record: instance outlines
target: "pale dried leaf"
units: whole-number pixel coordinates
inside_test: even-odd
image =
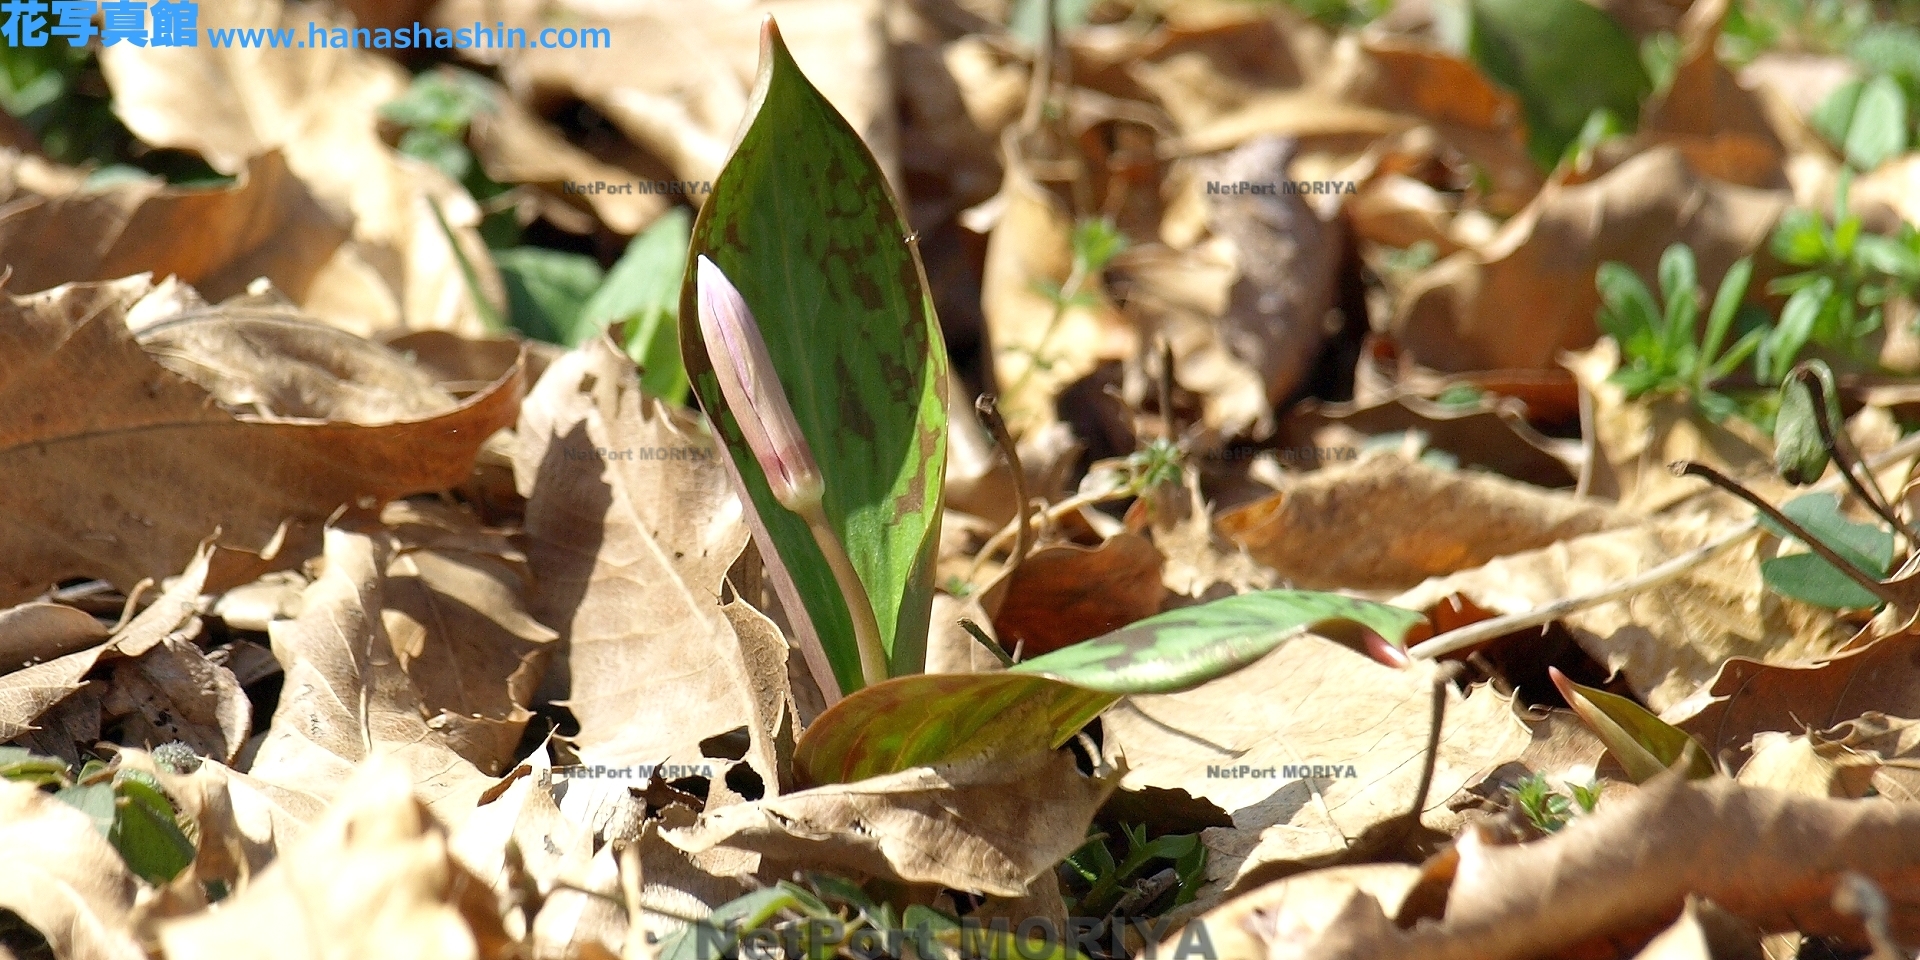
[[[61,960],[140,960],[146,956],[136,942],[129,917],[139,883],[128,871],[118,852],[103,838],[87,815],[33,786],[0,780],[0,850],[5,850],[7,869],[0,871],[0,908],[13,913],[39,931]]]

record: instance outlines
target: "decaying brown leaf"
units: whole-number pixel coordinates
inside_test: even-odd
[[[1784,599],[1765,588],[1758,565],[1767,555],[1757,535],[1715,554],[1674,579],[1618,601],[1587,607],[1561,619],[1587,654],[1611,671],[1621,672],[1634,691],[1657,711],[1675,704],[1711,680],[1731,656],[1777,663],[1793,663],[1832,652],[1850,637],[1830,611]],[[1725,534],[1724,526],[1685,518],[1597,532],[1494,559],[1485,565],[1427,582],[1393,599],[1395,604],[1428,611],[1454,597],[1494,614],[1515,614],[1539,608],[1560,599],[1593,593],[1629,580]],[[1510,641],[1524,644],[1534,633],[1526,633]]]
[[[292,173],[280,152],[261,153],[234,170],[240,181],[229,188],[170,188],[157,178],[88,189],[79,172],[56,168],[35,157],[0,152],[0,194],[6,205],[0,220],[0,260],[13,268],[8,287],[16,293],[35,293],[67,282],[108,280],[148,271],[158,277],[175,276],[217,300],[241,293],[261,276],[298,299],[305,298],[316,275],[346,237],[348,229]]]
[[[499,533],[482,529],[468,513],[410,502],[392,505],[383,517],[401,545],[388,564],[381,619],[399,660],[434,725],[454,750],[490,775],[502,773],[512,760],[531,712],[527,710],[546,671],[556,633],[535,620],[526,609],[527,562]]]
[[[1431,720],[1432,688],[1427,670],[1391,670],[1332,642],[1309,636],[1293,640],[1253,666],[1184,693],[1133,697],[1102,718],[1107,734],[1130,766],[1125,785],[1177,788],[1210,801],[1233,816],[1234,827],[1207,829],[1202,838],[1213,854],[1207,866],[1210,894],[1238,893],[1275,876],[1341,857],[1372,827],[1410,812],[1419,778]],[[1479,775],[1517,754],[1530,738],[1508,701],[1484,686],[1464,698],[1451,694],[1434,782],[1425,806],[1430,827],[1448,826],[1445,800]]]
[[[1509,960],[1576,953],[1583,944],[1649,937],[1680,915],[1689,896],[1704,898],[1763,930],[1793,929],[1864,943],[1859,921],[1832,906],[1833,891],[1846,870],[1865,876],[1887,894],[1893,934],[1907,941],[1920,933],[1920,810],[1909,805],[1806,797],[1742,786],[1721,778],[1691,782],[1669,773],[1544,840],[1509,846],[1492,846],[1470,831],[1459,843],[1443,917],[1401,929],[1370,896],[1352,897],[1326,931],[1303,941],[1269,940],[1272,955],[1330,960]]]
[[[1279,493],[1219,516],[1218,526],[1260,561],[1304,588],[1405,589],[1427,577],[1472,568],[1499,556],[1542,547],[1570,537],[1630,523],[1631,516],[1606,505],[1488,475],[1444,470],[1391,453],[1379,453],[1293,479]]]
[[[196,46],[106,47],[99,57],[120,119],[147,144],[198,151],[214,169],[235,174],[252,158],[278,149],[290,170],[322,201],[352,215],[351,236],[315,275],[301,306],[339,326],[362,334],[395,326],[482,332],[481,315],[466,292],[464,276],[429,203],[437,204],[477,271],[484,294],[498,302],[502,292],[490,258],[475,229],[480,211],[462,187],[430,164],[401,155],[379,137],[377,110],[406,91],[407,72],[397,63],[369,50],[316,47],[291,55],[282,50],[202,44]],[[291,7],[280,0],[239,0],[210,9],[199,28],[289,28],[303,39],[312,25],[325,30],[338,25],[316,10]]]
[[[989,591],[982,604],[995,611],[992,624],[1008,651],[1022,645],[1025,656],[1035,656],[1094,637],[1159,612],[1164,592],[1161,580],[1164,557],[1145,536],[1123,532],[1092,549],[1068,545],[1045,547],[1029,555],[1001,586]]]
[[[1071,751],[1034,750],[954,766],[922,767],[842,785],[818,787],[759,802],[739,804],[709,813],[695,826],[664,832],[667,841],[694,854],[722,845],[757,853],[774,862],[834,867],[876,877],[1010,897],[1023,895],[1031,882],[1084,842],[1084,826],[1118,781],[1110,774],[1092,777],[1081,774]]]
[[[385,577],[395,546],[386,532],[366,534],[333,527],[327,531],[323,573],[303,592],[300,616],[269,624],[275,655],[287,670],[281,698],[250,771],[251,776],[279,787],[327,798],[337,796],[354,767],[383,750],[392,754],[424,801],[456,827],[491,781],[474,764],[453,750],[445,724],[435,724],[408,676],[381,614],[387,609]]]
[[[780,781],[770,742],[787,705],[785,642],[774,632],[737,630],[721,600],[721,581],[749,538],[743,514],[715,447],[682,416],[642,393],[633,365],[602,337],[555,361],[524,405],[514,466],[526,509],[527,551],[537,586],[532,608],[568,645],[555,678],[581,728],[574,740],[584,762],[617,765],[666,763],[711,766],[700,742],[745,727],[753,740],[748,762],[772,791]]]
[[[15,413],[0,430],[0,485],[16,493],[15,507],[0,518],[0,603],[31,597],[46,585],[75,576],[104,577],[125,591],[143,577],[162,577],[182,569],[197,544],[220,527],[222,544],[263,552],[288,518],[321,519],[339,507],[450,487],[466,478],[481,441],[516,415],[520,367],[440,415],[378,423],[292,419],[225,411],[200,387],[157,364],[127,328],[126,316],[151,287],[143,277],[100,284],[77,284],[0,303],[0,402]]]
[[[1611,259],[1624,262],[1651,277],[1655,261],[1671,242],[1688,242],[1698,259],[1701,282],[1712,290],[1733,261],[1760,248],[1790,199],[1788,193],[1736,186],[1694,173],[1676,148],[1662,147],[1640,154],[1591,182],[1574,186],[1548,185],[1487,244],[1447,257],[1418,276],[1406,292],[1392,322],[1393,335],[1420,365],[1444,371],[1543,368],[1552,365],[1560,352],[1590,346],[1597,334],[1593,316],[1600,302],[1593,280],[1598,264]]]
[[[411,792],[416,775],[402,762],[375,755],[339,787],[340,802],[313,829],[247,888],[218,909],[160,925],[157,938],[169,960],[287,957],[404,956],[435,960],[470,960],[512,956],[490,888],[452,857],[446,831]]]

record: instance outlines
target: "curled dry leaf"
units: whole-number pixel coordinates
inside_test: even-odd
[[[230,672],[212,663],[186,638],[199,634],[200,601],[216,551],[204,542],[184,571],[138,615],[104,641],[0,677],[0,739],[12,739],[30,730],[34,721],[84,686],[84,677],[105,657],[118,660],[116,672],[124,671],[128,689],[121,700],[122,713],[142,712],[150,722],[171,726],[180,699],[191,718],[180,718],[196,737],[195,748],[229,760],[248,736],[251,709]],[[63,614],[64,627],[88,636],[106,632],[97,625],[88,631]],[[92,712],[96,736],[100,710],[105,704],[97,702],[79,709]],[[54,650],[69,645],[78,638],[60,636]],[[48,656],[50,650],[29,656]],[[48,606],[28,605],[17,610]]]
[[[0,672],[10,672],[37,663],[55,659],[99,644],[109,636],[109,630],[92,616],[76,608],[53,602],[33,601],[0,611]]]
[[[467,293],[464,275],[429,204],[437,203],[480,277],[483,293],[497,302],[503,297],[489,256],[475,229],[480,211],[462,187],[431,165],[399,154],[379,137],[378,109],[407,90],[407,72],[396,62],[369,50],[315,47],[292,57],[279,49],[205,45],[137,48],[122,44],[102,49],[100,60],[119,118],[146,144],[197,151],[215,170],[236,173],[253,157],[279,150],[289,168],[321,201],[352,214],[352,234],[317,273],[301,302],[306,309],[346,329],[362,334],[395,326],[483,332],[481,315]],[[335,27],[315,10],[291,7],[280,0],[238,0],[209,8],[199,28],[289,29],[304,39],[310,26]]]
[[[1117,777],[1081,775],[1072,751],[1032,749],[953,766],[921,767],[859,781],[804,790],[775,799],[739,804],[709,813],[692,827],[663,833],[668,842],[693,854],[721,846],[756,852],[774,863],[814,867],[827,866],[887,879],[1009,897],[1022,896],[1032,882],[1084,842],[1086,826],[1116,784]]]
[[[358,765],[383,750],[406,770],[423,799],[456,827],[492,780],[452,748],[444,725],[431,725],[420,693],[411,682],[384,622],[388,588],[386,575],[395,548],[390,533],[365,534],[334,527],[325,532],[324,572],[303,593],[299,617],[268,624],[274,652],[286,672],[281,698],[249,773],[275,786],[324,798],[333,797]]]
[[[1400,929],[1371,897],[1353,897],[1330,928],[1306,943],[1270,945],[1322,960],[1514,960],[1551,955],[1577,955],[1583,945],[1602,946],[1608,938],[1645,936],[1680,915],[1690,895],[1706,899],[1763,930],[1793,930],[1863,943],[1859,921],[1834,909],[1832,895],[1844,872],[1858,872],[1888,894],[1893,935],[1908,942],[1920,933],[1920,810],[1909,805],[1803,797],[1736,784],[1723,778],[1693,782],[1669,773],[1541,841],[1494,847],[1470,832],[1460,842],[1443,918]]]
[[[1060,544],[1035,551],[1008,577],[1003,588],[990,591],[982,604],[995,611],[992,625],[1008,652],[1021,645],[1028,658],[1112,631],[1159,612],[1165,591],[1161,579],[1164,557],[1145,536],[1122,531],[1094,549]]]
[[[99,189],[84,188],[80,178],[34,157],[0,151],[0,197],[7,206],[0,218],[0,259],[13,269],[8,288],[19,293],[38,292],[67,282],[108,280],[142,272],[175,277],[218,299],[238,294],[260,276],[297,298],[305,297],[316,275],[347,237],[347,227],[292,174],[280,152],[265,152],[233,169],[240,182],[224,188],[176,188],[156,179],[122,182]]]
[[[467,477],[482,441],[514,420],[520,389],[520,365],[442,414],[382,423],[280,419],[223,411],[204,389],[157,364],[126,327],[126,314],[151,287],[143,277],[101,284],[78,284],[0,303],[0,402],[15,413],[0,431],[0,486],[16,492],[16,506],[0,518],[0,602],[17,601],[61,580],[83,575],[108,579],[123,591],[144,577],[162,577],[181,569],[218,516],[224,544],[260,554],[276,542],[284,519],[323,519],[340,506],[453,487]]]
[[[1769,663],[1738,657],[1726,660],[1715,675],[1692,696],[1662,712],[1662,718],[1693,735],[1731,771],[1739,770],[1743,761],[1739,755],[1761,732],[1795,734],[1832,728],[1875,714],[1896,718],[1920,701],[1920,639],[1904,634],[1882,639],[1819,663],[1810,661]]]
[[[1289,479],[1286,487],[1262,500],[1225,513],[1217,520],[1221,530],[1282,576],[1304,588],[1404,589],[1428,577],[1472,568],[1500,556],[1541,547],[1568,538],[1633,522],[1631,517],[1609,506],[1485,474],[1444,470],[1391,453],[1362,456],[1358,462]]]
[[[1290,642],[1250,667],[1181,694],[1132,697],[1102,717],[1107,736],[1130,765],[1125,786],[1184,789],[1232,814],[1234,827],[1205,830],[1203,840],[1213,854],[1208,863],[1208,896],[1239,893],[1276,875],[1342,857],[1371,828],[1408,812],[1413,804],[1430,726],[1433,690],[1427,670],[1390,670],[1330,641],[1309,637]],[[1518,754],[1530,738],[1508,701],[1484,686],[1463,698],[1451,692],[1433,786],[1428,795],[1425,822],[1433,828],[1451,826],[1445,800],[1483,772]]]
[[[447,833],[411,791],[414,775],[405,762],[375,756],[340,786],[341,799],[313,829],[243,891],[217,909],[161,924],[157,936],[168,960],[364,956],[403,956],[434,960],[470,960],[513,956],[490,887],[465,869],[451,854]]]
[[[532,609],[567,645],[555,678],[581,728],[574,739],[584,762],[610,764],[708,764],[700,741],[744,727],[753,739],[749,763],[771,790],[779,781],[771,739],[787,706],[785,644],[776,631],[738,630],[721,601],[722,580],[750,537],[737,498],[712,443],[688,419],[642,393],[633,365],[602,337],[555,361],[524,405],[515,457],[516,480],[526,503],[527,554],[537,583]]]
[[[31,785],[0,779],[0,849],[6,850],[7,869],[0,872],[0,909],[24,921],[45,938],[54,956],[69,960],[139,960],[146,956],[132,936],[129,920],[138,884],[119,855],[84,812]]]
[[[1696,174],[1675,147],[1661,147],[1642,153],[1591,182],[1574,186],[1548,185],[1486,244],[1452,255],[1419,274],[1409,286],[1392,320],[1391,331],[1408,354],[1421,365],[1444,371],[1545,368],[1553,364],[1560,352],[1589,346],[1598,334],[1593,315],[1601,302],[1593,281],[1600,262],[1617,259],[1652,277],[1655,258],[1672,242],[1688,242],[1699,261],[1702,282],[1712,290],[1732,262],[1762,247],[1790,198],[1789,193],[1736,186]]]

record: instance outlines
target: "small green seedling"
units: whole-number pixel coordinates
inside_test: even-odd
[[[1772,281],[1770,292],[1790,295],[1775,332],[1761,348],[1760,373],[1763,383],[1780,383],[1803,348],[1810,342],[1866,365],[1874,361],[1869,335],[1882,327],[1886,305],[1895,298],[1920,293],[1920,229],[1904,223],[1896,233],[1884,236],[1865,232],[1861,218],[1847,209],[1848,183],[1843,175],[1830,221],[1804,209],[1788,210],[1772,237],[1772,251],[1780,261],[1804,269]]]
[[[90,759],[77,773],[57,758],[36,755],[23,748],[0,745],[0,779],[34,785],[88,815],[135,875],[156,886],[166,884],[193,862],[196,844],[189,838],[177,808],[156,779],[146,772]],[[179,748],[170,748],[170,766],[184,763]]]
[[[1701,295],[1694,256],[1685,244],[1673,244],[1662,254],[1658,273],[1665,304],[1661,308],[1638,276],[1625,264],[1610,261],[1600,266],[1595,281],[1603,302],[1598,318],[1600,326],[1619,343],[1623,356],[1621,367],[1609,381],[1623,387],[1629,399],[1656,392],[1684,393],[1708,416],[1718,421],[1738,411],[1737,402],[1713,389],[1761,346],[1765,332],[1751,328],[1728,346],[1728,339],[1735,331],[1753,266],[1747,257],[1736,262],[1724,276],[1708,312],[1704,339],[1699,328]]]
[[[1565,827],[1576,815],[1592,814],[1599,800],[1600,790],[1598,783],[1566,784],[1566,792],[1557,791],[1545,776],[1536,773],[1507,788],[1512,799],[1521,809],[1535,828],[1544,833],[1554,833]]]

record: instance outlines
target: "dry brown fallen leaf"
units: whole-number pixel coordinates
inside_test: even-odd
[[[401,502],[390,506],[381,517],[400,545],[386,571],[383,625],[431,723],[455,751],[490,775],[499,775],[513,762],[537,689],[546,672],[556,633],[535,620],[526,608],[530,572],[526,560],[501,533],[482,529],[469,513],[436,504]]]
[[[1770,189],[1790,186],[1784,166],[1789,152],[1754,91],[1742,86],[1717,54],[1716,47],[1730,4],[1729,0],[1694,3],[1679,27],[1680,57],[1669,87],[1651,100],[1643,110],[1634,146],[1640,149],[1656,144],[1676,145],[1694,170],[1730,183]]]
[[[461,81],[487,92],[491,107],[475,113],[468,140],[487,177],[501,184],[518,184],[539,194],[536,211],[564,228],[580,233],[591,232],[592,219],[580,224],[584,212],[573,209],[577,205],[587,206],[595,217],[616,233],[631,235],[641,231],[672,206],[666,195],[612,190],[580,194],[567,191],[567,184],[630,183],[638,179],[633,171],[606,162],[567,141],[560,133],[516,100],[500,85],[470,74]]]
[[[1491,399],[1463,407],[1440,404],[1414,394],[1400,392],[1390,398],[1368,403],[1331,403],[1308,398],[1293,406],[1282,428],[1279,452],[1282,457],[1316,447],[1323,449],[1347,444],[1321,441],[1335,427],[1351,438],[1416,431],[1424,437],[1425,448],[1450,454],[1464,467],[1474,467],[1540,487],[1566,488],[1576,481],[1558,441],[1544,436],[1528,424],[1523,403],[1507,398]]]
[[[478,273],[483,294],[498,302],[503,296],[490,256],[476,231],[480,210],[460,185],[429,164],[401,155],[379,137],[377,110],[407,90],[407,72],[396,62],[369,50],[316,48],[291,56],[280,50],[206,45],[138,48],[123,45],[103,49],[100,60],[119,118],[146,144],[197,151],[215,170],[235,174],[252,158],[278,149],[289,168],[322,201],[351,215],[351,236],[320,269],[301,303],[305,309],[343,328],[363,334],[395,326],[483,332],[481,315],[466,290],[464,275],[429,204],[436,203]],[[280,0],[235,0],[209,8],[199,28],[289,28],[304,37],[310,25],[334,25],[313,9],[291,8]]]
[[[105,659],[115,662],[119,713],[146,715],[147,731],[161,742],[182,734],[191,736],[196,751],[231,761],[250,732],[250,707],[230,672],[211,661],[189,640],[200,633],[200,600],[216,551],[204,542],[178,578],[114,634],[73,653],[54,654],[95,631],[81,629],[67,616],[61,633],[32,635],[55,644],[47,649],[25,651],[30,658],[53,658],[0,676],[0,742],[28,734],[37,720],[83,688],[85,676]],[[75,708],[90,715],[95,737],[108,702],[96,696]],[[74,751],[70,744],[50,752],[65,757]],[[187,716],[169,716],[184,707]]]
[[[988,236],[980,293],[1002,412],[1013,435],[1026,436],[1057,420],[1055,401],[1062,392],[1094,371],[1102,362],[1122,360],[1137,354],[1139,334],[1106,299],[1059,309],[1043,289],[1058,289],[1069,280],[1073,262],[1071,213],[1031,175],[1024,159],[1017,157],[1007,160],[1005,178],[996,202],[1004,205]],[[1098,277],[1086,277],[1075,294],[1097,291]]]
[[[391,533],[327,529],[322,574],[302,593],[300,615],[268,624],[274,652],[286,671],[281,698],[248,773],[254,778],[280,788],[335,799],[355,766],[384,750],[407,771],[414,788],[442,819],[457,827],[492,780],[450,746],[454,732],[429,716],[384,623],[388,607],[386,574],[395,548]]]
[[[1744,419],[1732,416],[1719,423],[1709,422],[1685,397],[1648,396],[1629,402],[1622,388],[1607,380],[1619,366],[1619,347],[1608,337],[1586,350],[1562,358],[1585,394],[1590,411],[1585,440],[1589,454],[1581,492],[1619,502],[1624,508],[1639,513],[1657,512],[1712,489],[1699,478],[1675,476],[1668,465],[1679,460],[1697,461],[1728,474],[1778,504],[1792,489],[1779,479],[1773,467],[1771,440]],[[1715,497],[1707,506],[1727,516],[1749,517],[1752,510],[1728,497]]]
[[[758,853],[773,864],[848,870],[874,877],[1008,897],[1024,895],[1029,885],[1084,842],[1086,824],[1118,783],[1111,770],[1092,777],[1080,773],[1071,750],[1032,749],[959,764],[916,768],[851,783],[823,786],[706,813],[696,825],[662,834],[674,846],[695,854],[721,846]]]
[[[470,960],[513,956],[491,889],[451,856],[447,833],[411,790],[414,777],[404,762],[374,754],[338,787],[340,800],[313,829],[243,891],[216,909],[159,925],[157,933],[161,954],[169,960],[230,960],[236,958],[410,957],[425,960]]]
[[[1405,589],[1428,577],[1473,568],[1500,556],[1541,547],[1576,536],[1631,523],[1634,518],[1608,505],[1486,474],[1442,469],[1389,452],[1363,454],[1356,460],[1290,479],[1287,487],[1258,502],[1231,510],[1217,518],[1220,530],[1297,586],[1313,589]]]
[[[1843,872],[1862,874],[1888,896],[1893,936],[1910,942],[1920,931],[1920,809],[1901,804],[1805,797],[1743,786],[1722,778],[1691,782],[1671,773],[1622,798],[1611,800],[1547,839],[1516,845],[1494,846],[1470,831],[1447,856],[1457,856],[1444,897],[1444,915],[1399,928],[1370,895],[1353,896],[1326,930],[1306,940],[1269,940],[1269,957],[1326,960],[1501,960],[1578,955],[1584,945],[1605,950],[1609,942],[1649,937],[1680,915],[1689,896],[1704,898],[1763,930],[1790,930],[1864,944],[1859,921],[1834,909],[1831,898]]]
[[[240,293],[260,276],[297,298],[305,297],[316,275],[348,234],[342,218],[326,209],[290,171],[280,152],[266,152],[233,171],[240,179],[233,186],[208,188],[169,187],[158,177],[87,188],[83,172],[55,167],[42,159],[0,151],[0,198],[7,204],[0,218],[0,260],[13,268],[9,290],[28,294],[73,281],[102,281],[142,272],[175,276],[219,300]]]
[[[1125,786],[1177,788],[1210,801],[1234,817],[1234,827],[1205,830],[1202,840],[1211,851],[1206,898],[1241,892],[1274,876],[1347,855],[1368,830],[1411,810],[1430,727],[1432,700],[1430,671],[1389,669],[1333,642],[1309,635],[1293,640],[1249,668],[1184,693],[1131,697],[1102,718],[1106,734],[1129,766]],[[1444,802],[1478,775],[1518,755],[1530,738],[1508,700],[1483,686],[1463,698],[1451,693],[1438,763],[1423,822],[1435,829],[1454,826]],[[1319,777],[1295,767],[1340,767],[1337,775]]]
[[[8,868],[0,872],[0,907],[40,932],[55,955],[63,960],[142,960],[147,956],[135,940],[129,921],[139,883],[88,815],[32,785],[0,779],[0,849],[5,849]]]
[[[1335,299],[1339,251],[1344,243],[1344,227],[1339,219],[1324,220],[1304,198],[1290,193],[1215,193],[1218,184],[1275,184],[1289,179],[1296,142],[1264,135],[1222,154],[1195,161],[1177,181],[1184,200],[1205,210],[1206,239],[1194,238],[1189,250],[1147,248],[1119,259],[1115,273],[1129,279],[1128,305],[1167,339],[1175,353],[1175,381],[1203,397],[1203,422],[1225,436],[1249,435],[1263,437],[1272,431],[1275,409],[1301,390],[1324,343],[1334,331],[1327,319]]]
[[[1021,645],[1025,657],[1035,656],[1106,633],[1159,612],[1165,591],[1161,581],[1164,557],[1144,535],[1121,532],[1093,549],[1062,544],[1038,549],[983,597],[982,605],[993,614],[993,628],[1009,652]]]
[[[1672,580],[1621,600],[1580,609],[1560,619],[1587,654],[1609,671],[1622,673],[1634,692],[1657,711],[1681,701],[1712,679],[1731,656],[1773,663],[1794,663],[1833,652],[1851,636],[1830,611],[1782,598],[1765,587],[1758,564],[1771,555],[1758,535],[1725,549]],[[1697,518],[1680,518],[1593,533],[1495,559],[1482,566],[1425,582],[1393,599],[1394,604],[1428,612],[1457,597],[1493,615],[1522,613],[1625,582],[1725,534],[1726,526]],[[1527,644],[1539,635],[1535,629],[1513,635],[1506,643]]]
[[[1697,738],[1731,772],[1738,772],[1746,761],[1740,754],[1763,732],[1802,734],[1809,730],[1828,730],[1874,713],[1897,718],[1920,702],[1920,639],[1905,634],[1887,637],[1822,662],[1764,663],[1738,656],[1725,661],[1714,676],[1693,695],[1661,712],[1662,717]]]
[[[588,893],[600,888],[593,875],[596,840],[594,830],[567,817],[555,803],[553,771],[543,748],[534,755],[500,795],[479,807],[451,838],[452,852],[474,875],[490,882],[495,894],[524,914],[516,921],[532,933],[532,950],[538,956],[570,956],[577,943],[589,940],[618,947],[626,919],[611,904]],[[613,913],[618,929],[603,937],[598,935],[611,919],[602,914]],[[518,891],[531,889],[538,897],[522,897]]]
[[[223,410],[204,389],[157,364],[127,328],[126,317],[151,286],[139,277],[102,284],[78,284],[0,303],[0,402],[16,413],[0,431],[0,485],[16,492],[16,506],[0,518],[0,604],[31,597],[49,584],[80,575],[108,579],[124,592],[144,577],[162,577],[181,570],[199,542],[220,527],[222,544],[257,553],[267,550],[288,518],[322,519],[342,505],[374,503],[457,485],[470,473],[475,452],[490,433],[513,422],[520,392],[520,367],[439,415],[377,423],[287,419]],[[73,383],[91,387],[76,394]]]
[[[1421,365],[1443,371],[1545,368],[1563,351],[1587,347],[1596,337],[1594,314],[1600,300],[1594,285],[1595,271],[1602,261],[1619,260],[1651,277],[1655,261],[1671,242],[1686,242],[1698,257],[1703,285],[1712,290],[1733,261],[1762,247],[1790,197],[1786,190],[1769,191],[1732,185],[1694,173],[1676,148],[1660,147],[1640,154],[1591,182],[1573,186],[1548,185],[1487,243],[1444,259],[1416,276],[1399,305],[1390,328],[1402,347]]]
[[[525,524],[528,557],[535,577],[534,613],[560,634],[566,646],[552,679],[581,726],[573,740],[584,763],[717,765],[704,754],[700,742],[744,727],[752,740],[747,762],[771,794],[778,791],[779,775],[771,741],[787,709],[786,645],[776,630],[752,628],[758,615],[742,604],[722,604],[722,580],[749,540],[743,512],[714,445],[685,417],[642,393],[633,364],[604,338],[597,338],[552,364],[523,406],[514,461],[517,483],[528,500]]]
[[[677,3],[572,4],[567,25],[583,29],[606,28],[614,39],[614,49],[510,49],[474,47],[461,54],[497,66],[503,82],[524,97],[536,91],[564,91],[592,105],[664,170],[664,179],[715,180],[745,109],[754,78],[760,21],[768,12],[778,13],[781,32],[801,69],[869,145],[896,185],[898,124],[883,7],[879,0],[829,0],[804,4],[685,1]],[[544,4],[522,0],[454,0],[438,4],[425,20],[436,26],[458,28],[481,22],[536,30],[551,24]]]

